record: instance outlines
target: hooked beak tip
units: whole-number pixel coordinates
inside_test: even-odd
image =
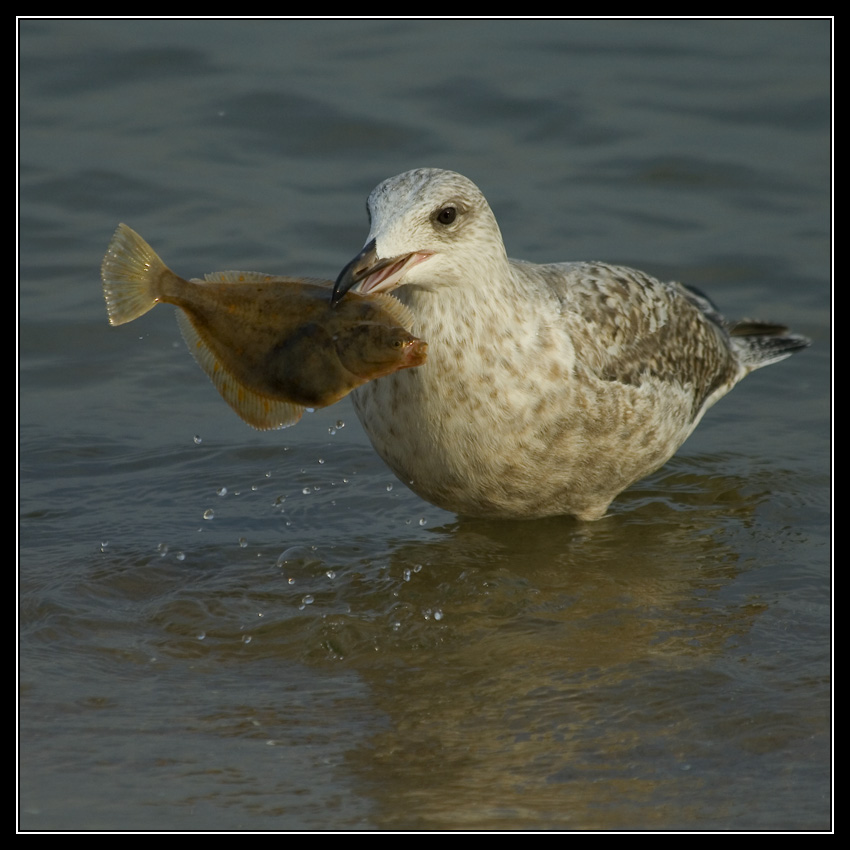
[[[347,292],[368,275],[374,261],[376,244],[374,239],[369,241],[359,253],[342,269],[334,285],[331,297],[331,306],[335,306]]]

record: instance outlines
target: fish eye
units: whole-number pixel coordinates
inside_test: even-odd
[[[438,210],[434,216],[434,221],[444,226],[452,224],[456,219],[458,211],[456,207],[452,205],[448,205]]]

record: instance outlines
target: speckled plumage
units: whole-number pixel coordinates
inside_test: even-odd
[[[464,516],[515,518],[570,514],[585,520],[600,519],[619,492],[664,464],[687,438],[707,409],[753,369],[780,360],[809,343],[802,337],[787,335],[782,327],[757,322],[727,323],[705,297],[676,283],[662,283],[637,270],[598,263],[535,264],[508,259],[496,220],[479,188],[461,175],[436,169],[418,169],[384,181],[368,197],[371,229],[366,248],[339,276],[334,297],[357,285],[362,292],[390,290],[415,313],[414,332],[430,343],[427,365],[388,376],[355,390],[354,406],[376,450],[403,482],[428,501]]]

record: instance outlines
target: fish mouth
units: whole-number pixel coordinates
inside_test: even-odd
[[[419,339],[414,339],[410,344],[404,354],[403,360],[404,368],[416,367],[425,363],[427,358],[428,343]]]
[[[376,240],[369,241],[360,253],[343,268],[335,283],[331,298],[331,305],[338,303],[347,292],[357,285],[361,294],[373,293],[389,291],[399,285],[402,278],[409,269],[434,255],[430,252],[415,252],[391,258],[377,258]]]

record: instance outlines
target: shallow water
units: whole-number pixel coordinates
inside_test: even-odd
[[[829,240],[830,28],[826,21],[23,21],[20,26],[20,718],[20,825],[21,829],[827,829],[831,823],[830,741]],[[393,478],[371,449],[347,400],[282,432],[258,433],[239,422],[186,352],[168,307],[120,329],[108,327],[98,277],[100,259],[118,220],[138,230],[177,272],[189,275],[230,268],[332,278],[366,239],[365,195],[382,178],[420,165],[456,169],[476,181],[492,203],[511,255],[541,262],[601,258],[704,288],[727,314],[786,321],[815,341],[811,350],[755,374],[712,411],[675,459],[615,502],[610,516],[594,525],[559,519],[528,523],[469,522],[424,503]]]

